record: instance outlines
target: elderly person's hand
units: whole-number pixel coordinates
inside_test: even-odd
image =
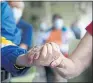
[[[76,65],[72,59],[67,58],[64,56],[59,56],[61,57],[51,63],[50,67],[51,67],[57,71],[58,71],[59,74],[63,77],[69,79],[78,74],[76,73],[78,72],[76,68]],[[78,63],[80,62],[78,61],[77,61]]]
[[[53,43],[48,43],[43,46],[41,50],[41,52],[39,52],[39,58],[38,59],[33,61],[33,64],[37,65],[46,66],[50,66],[50,64],[54,61],[61,58],[59,57],[62,56],[59,46],[55,43],[51,42]]]
[[[26,54],[22,56],[20,56],[22,61],[24,61],[22,63],[26,62],[25,63],[25,65],[30,67],[30,66],[34,65],[43,66],[50,66],[51,62],[60,58],[61,54],[62,56],[59,46],[55,43],[47,43],[47,44],[40,46],[36,46],[30,49],[27,54]],[[20,57],[18,61],[17,59],[17,62],[20,62]]]

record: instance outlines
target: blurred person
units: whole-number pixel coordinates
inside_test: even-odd
[[[40,41],[37,41],[37,44],[42,45],[46,43],[54,42],[58,44],[59,45],[61,50],[67,58],[68,54],[68,46],[69,48],[68,43],[70,41],[68,41],[71,36],[69,35],[68,37],[68,31],[70,33],[68,30],[68,28],[64,26],[64,22],[61,16],[56,14],[55,14],[52,19],[53,24],[52,28],[48,29],[48,26],[46,26],[45,22],[40,23],[43,25],[39,28],[41,29],[38,39]],[[54,71],[52,70],[50,69],[52,68],[46,67],[45,68],[48,82],[49,81],[53,81],[55,74],[54,76]],[[59,74],[58,76],[60,77]],[[63,80],[65,81],[64,78]],[[43,31],[42,29],[43,27]],[[57,77],[57,74],[56,75]]]
[[[22,16],[24,9],[25,6],[23,1],[21,0],[17,1],[13,1],[9,0],[8,2],[12,9],[15,19],[15,20],[17,24]]]
[[[1,14],[2,12],[1,19],[2,17],[1,24],[2,24],[1,27],[1,42],[2,40],[1,45],[1,63],[2,69],[3,67],[6,71],[11,72],[11,73],[17,75],[15,74],[21,71],[19,70],[17,70],[14,66],[16,59],[18,56],[16,56],[22,54],[26,53],[26,50],[20,48],[14,45],[18,45],[19,44],[21,39],[19,38],[21,38],[20,34],[20,30],[17,28],[14,20],[12,11],[10,7],[7,2],[3,1],[2,3],[1,1]],[[11,54],[10,49],[12,52]],[[14,52],[15,49],[16,52]],[[9,53],[10,51],[10,54]]]
[[[33,26],[22,19],[20,19],[19,24],[18,22],[17,27],[21,29],[22,33],[22,37],[20,45],[19,45],[21,48],[29,50],[32,46],[32,42],[33,32]]]
[[[46,21],[42,21],[40,24],[40,32],[46,32],[48,29],[48,25]]]
[[[19,1],[20,2],[10,1],[12,2],[8,2],[12,9],[13,11],[13,15],[18,28],[20,29],[21,36],[22,36],[20,45],[19,46],[24,49],[27,50],[30,48],[31,48],[32,40],[32,25],[31,25],[26,22],[21,18],[22,16],[23,11],[24,7],[24,3]],[[11,74],[9,74],[9,77],[5,76],[2,78],[2,80],[5,79],[4,77],[10,78],[11,76]],[[4,74],[7,75],[8,75],[8,72],[7,71],[3,71]],[[8,63],[11,65],[13,64]],[[14,76],[13,74],[12,76]],[[9,78],[8,80],[10,80]],[[12,7],[13,7],[14,8],[12,8]]]
[[[44,36],[48,36],[46,34],[49,26],[48,25],[46,21],[41,21],[38,32],[37,41],[36,40],[36,45],[41,45],[45,43],[46,42],[42,40],[45,40],[46,37]]]
[[[39,39],[40,41],[41,39],[40,45],[51,42],[53,42],[57,43],[60,47],[62,52],[67,56],[68,52],[68,49],[69,39],[74,38],[74,36],[70,29],[64,26],[64,22],[61,16],[56,14],[55,14],[52,19],[53,24],[52,28],[49,29],[48,26],[44,25],[41,26],[44,26],[48,29],[44,31],[42,31],[42,27],[40,33],[44,33],[43,34],[42,36],[42,34],[38,37]]]
[[[8,2],[11,7],[12,7],[13,13],[17,26],[21,31],[22,35],[22,37],[20,45],[21,48],[25,49],[29,50],[27,49],[31,48],[32,40],[33,29],[32,25],[28,23],[24,20],[22,18],[23,12],[25,5],[23,1],[21,0],[19,1],[10,1]]]
[[[81,39],[81,30],[78,25],[78,20],[77,20],[73,22],[71,26],[71,30],[74,32],[76,39]]]

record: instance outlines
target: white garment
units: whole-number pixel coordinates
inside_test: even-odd
[[[16,23],[19,21],[22,16],[22,12],[23,13],[21,9],[15,7],[13,8],[12,9],[13,13]]]

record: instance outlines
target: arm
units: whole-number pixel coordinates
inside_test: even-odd
[[[27,49],[31,47],[33,34],[33,26],[30,24],[26,22],[22,19],[18,22],[17,27],[20,28],[22,31],[22,37],[20,47],[24,49]]]
[[[77,76],[85,70],[89,65],[92,60],[92,36],[88,33],[86,33],[86,34],[79,44],[78,46],[69,58],[65,58],[62,54],[61,57],[62,55],[61,59],[62,58],[61,64],[57,67],[56,68],[56,69],[63,77],[68,78],[74,77]],[[58,63],[58,59],[56,62]]]
[[[86,34],[83,39],[82,39],[80,43],[76,49],[73,53],[71,57],[70,57],[75,64],[76,67],[79,67],[77,69],[79,70],[77,71],[78,73],[79,74],[85,70],[89,65],[92,60],[92,36],[88,33],[86,33]]]
[[[21,67],[19,68],[18,66],[18,68],[14,65],[16,65],[16,60],[19,56],[27,53],[27,51],[16,46],[8,46],[1,48],[1,67],[5,69],[5,70],[9,72],[13,75],[16,76],[22,75],[30,68],[28,67]]]

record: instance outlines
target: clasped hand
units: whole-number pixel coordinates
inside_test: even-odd
[[[29,51],[27,55],[29,61],[28,61],[30,66],[31,65],[34,64],[32,65],[43,66],[51,66],[49,65],[53,66],[56,64],[51,64],[53,61],[58,60],[57,66],[58,65],[60,64],[62,60],[61,56],[63,56],[58,45],[57,44],[52,42],[53,43],[48,43],[42,46],[38,46],[33,48],[30,50]]]

